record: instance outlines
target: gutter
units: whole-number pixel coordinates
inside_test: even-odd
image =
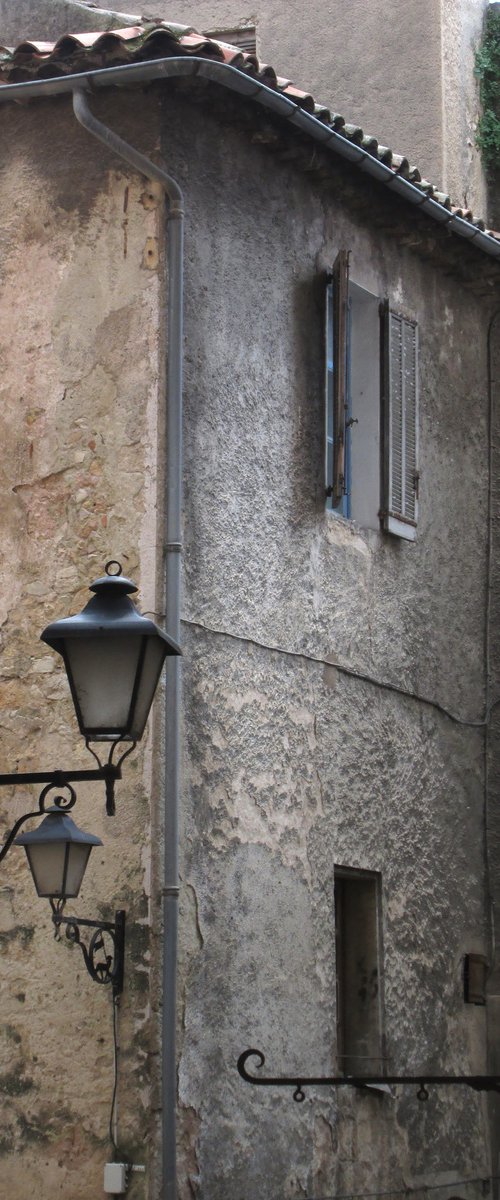
[[[328,150],[348,161],[419,209],[438,223],[446,226],[455,234],[474,244],[488,256],[500,260],[500,242],[464,219],[451,213],[439,202],[423,194],[415,185],[399,176],[361,147],[355,145],[315,117],[297,106],[293,101],[230,65],[201,58],[184,56],[166,58],[121,66],[104,68],[62,77],[0,85],[0,102],[17,102],[72,93],[76,88],[95,91],[113,86],[126,87],[131,85],[182,77],[198,77],[223,86],[257,103],[289,123]]]
[[[73,106],[75,117],[88,132],[139,173],[160,183],[166,196],[168,229],[167,246],[168,293],[167,298],[167,340],[166,491],[166,537],[165,550],[166,632],[179,644],[180,638],[182,475],[182,361],[183,339],[183,195],[177,182],[161,167],[151,161],[101,122],[90,111],[83,86],[73,86]],[[177,1200],[176,1156],[177,1065],[176,1060],[176,998],[179,882],[178,866],[180,774],[180,737],[181,691],[180,657],[172,655],[166,666],[164,818],[163,915],[162,1014],[161,1072],[162,1082],[162,1200]]]

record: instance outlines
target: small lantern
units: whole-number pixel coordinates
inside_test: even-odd
[[[40,897],[63,899],[74,898],[78,896],[92,847],[103,843],[97,836],[81,831],[69,815],[55,808],[48,811],[47,815],[36,830],[22,834],[16,838],[14,844],[24,846],[37,892]]]
[[[138,741],[142,736],[166,655],[180,655],[180,646],[151,621],[142,616],[129,598],[129,594],[137,591],[136,585],[120,573],[101,577],[89,586],[95,595],[80,614],[53,622],[42,632],[41,639],[63,656],[80,730],[88,740],[107,741],[123,740]],[[114,564],[108,562],[106,570]]]

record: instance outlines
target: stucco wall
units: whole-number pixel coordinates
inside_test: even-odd
[[[244,8],[233,0],[182,0],[173,8],[170,0],[157,0],[153,15],[190,24],[199,30],[225,30],[249,23],[257,26],[257,50],[262,61],[272,63],[281,75],[288,76],[336,111],[418,165],[423,177],[449,191],[454,202],[486,215],[487,195],[475,135],[479,106],[477,81],[474,75],[474,52],[480,39],[486,0],[402,0],[388,5],[386,0],[352,0],[348,3],[316,4],[313,12],[297,0],[284,4],[272,2]],[[124,0],[121,10],[135,15],[140,7],[135,0]]]
[[[143,609],[156,609],[156,500],[157,432],[162,410],[162,385],[158,370],[158,343],[161,303],[157,269],[150,270],[149,250],[157,245],[156,203],[140,178],[121,175],[118,164],[91,146],[64,103],[21,111],[13,107],[2,112],[0,338],[2,360],[0,550],[2,565],[0,686],[2,770],[35,770],[95,765],[82,748],[62,664],[38,639],[48,621],[79,610],[89,597],[87,586],[112,555],[142,586]],[[2,867],[0,917],[2,1024],[0,1083],[2,1094],[1,1191],[19,1199],[30,1194],[76,1200],[102,1194],[102,1165],[111,1154],[107,1138],[113,1080],[112,1014],[110,992],[89,979],[78,949],[54,942],[48,901],[37,900],[22,850],[13,849]],[[121,1097],[133,1093],[134,1104],[120,1102],[121,1141],[138,1162],[147,1156],[151,1122],[149,1063],[153,1046],[148,978],[149,948],[148,925],[151,751],[130,758],[124,781],[117,786],[117,818],[105,818],[103,785],[80,785],[76,822],[103,838],[104,848],[93,851],[80,899],[67,909],[88,917],[108,917],[122,906],[128,915],[126,988],[119,1019]],[[36,804],[36,789],[1,790],[1,831]],[[137,1175],[130,1194],[143,1197],[146,1185]],[[130,130],[145,144],[148,136],[141,122]]]
[[[486,181],[481,162],[481,157],[475,143],[477,123],[480,110],[477,79],[474,74],[475,52],[481,40],[486,3],[482,0],[442,0],[442,36],[443,126],[443,159],[442,176],[446,188],[457,202],[487,216],[488,212],[488,198]]]
[[[488,953],[483,854],[483,736],[421,706],[307,661],[307,655],[332,658],[444,703],[463,718],[482,719],[484,700],[485,549],[487,428],[485,310],[472,297],[383,235],[343,209],[341,177],[335,199],[321,201],[303,181],[250,146],[242,166],[236,138],[184,113],[173,123],[167,106],[165,148],[183,184],[192,229],[187,284],[185,689],[187,742],[185,851],[187,971],[179,1087],[188,1130],[198,1138],[187,1160],[195,1193],[207,1198],[320,1195],[442,1185],[490,1174],[485,1102],[464,1092],[434,1092],[429,1107],[419,1105],[413,1089],[388,1098],[320,1093],[299,1108],[286,1093],[267,1093],[241,1085],[233,1067],[240,1051],[254,1044],[266,1054],[268,1072],[329,1072],[335,1065],[334,863],[381,871],[383,882],[385,1032],[391,1069],[483,1070],[486,1066],[485,1013],[463,1004],[462,957],[469,950]],[[323,375],[321,271],[327,271],[341,245],[351,247],[351,277],[418,318],[421,338],[421,518],[415,546],[361,531],[324,513],[322,470]],[[474,503],[460,478],[474,478]]]
[[[487,489],[486,308],[461,285],[397,244],[375,221],[382,209],[355,215],[340,165],[334,194],[320,194],[308,179],[210,116],[206,94],[199,105],[167,94],[159,123],[156,99],[138,91],[91,102],[144,150],[161,151],[186,193],[185,711],[179,1091],[182,1200],[273,1199],[442,1185],[447,1200],[454,1181],[491,1175],[485,1101],[474,1093],[433,1091],[426,1105],[401,1088],[391,1097],[319,1091],[297,1106],[288,1093],[253,1090],[236,1076],[237,1054],[253,1043],[265,1052],[269,1071],[330,1071],[335,1064],[334,863],[382,872],[385,1051],[394,1070],[481,1071],[486,1065],[485,1012],[462,1003],[462,954],[488,951],[483,852],[483,730],[459,725],[433,709],[307,658],[330,659],[440,702],[472,721],[483,713]],[[162,527],[160,420],[164,347],[161,222],[153,193],[86,139],[64,101],[4,112],[9,152],[2,160],[1,196],[3,400],[2,555],[10,565],[2,635],[2,742],[8,764],[83,757],[68,729],[68,705],[58,671],[35,639],[47,620],[81,606],[85,583],[112,554],[143,582],[142,609],[162,611],[155,551]],[[65,946],[54,945],[44,904],[34,900],[23,864],[12,857],[4,867],[5,1125],[13,1128],[15,1153],[5,1144],[3,1173],[13,1200],[35,1187],[40,1199],[90,1200],[100,1193],[111,1088],[111,1006]],[[323,279],[340,245],[350,246],[352,277],[419,320],[421,338],[421,517],[415,545],[363,531],[323,511]],[[119,818],[106,822],[97,792],[76,814],[107,843],[92,866],[79,909],[127,907],[129,924],[119,1100],[121,1138],[136,1162],[158,1145],[156,974],[148,993],[148,898],[151,902],[153,968],[159,955],[160,840],[149,849],[149,796],[158,830],[157,737],[151,754],[131,764],[119,792]],[[160,1199],[156,1162],[144,1179],[135,1178],[131,1196]],[[473,1200],[480,1184],[459,1192]]]
[[[43,40],[56,39],[67,32],[77,32],[116,28],[130,23],[130,14],[134,11],[129,7],[128,13],[122,14],[105,5],[98,7],[83,0],[0,0],[0,24],[2,44],[14,47],[27,37]]]

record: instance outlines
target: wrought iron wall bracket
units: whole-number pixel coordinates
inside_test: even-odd
[[[273,1077],[257,1076],[249,1074],[246,1068],[247,1061],[251,1058],[257,1059],[257,1069],[265,1065],[265,1057],[258,1049],[248,1049],[239,1056],[237,1064],[238,1072],[244,1081],[253,1085],[269,1087],[293,1087],[293,1099],[298,1102],[304,1101],[305,1097],[304,1087],[322,1086],[339,1087],[374,1087],[384,1085],[417,1085],[417,1099],[424,1101],[429,1098],[428,1086],[446,1086],[450,1085],[467,1086],[477,1091],[489,1091],[500,1092],[500,1076],[476,1075],[435,1075],[428,1073],[421,1075],[397,1075],[329,1076],[307,1077],[298,1075]]]
[[[106,808],[108,815],[113,815],[115,810],[114,801],[114,783],[121,778],[121,762],[116,764],[108,762],[94,769],[41,771],[37,772],[17,772],[5,774],[0,774],[0,787],[14,787],[28,785],[50,785],[55,788],[65,787],[69,784],[80,782],[94,782],[101,781],[105,782],[106,800]]]
[[[125,910],[115,912],[115,922],[98,921],[63,915],[64,901],[51,901],[52,917],[55,928],[54,937],[60,938],[61,926],[65,925],[67,941],[80,948],[88,973],[95,982],[106,985],[112,985],[114,997],[119,996],[123,990],[125,935]],[[81,932],[83,928],[94,930],[87,944],[82,939]],[[106,943],[105,934],[109,938],[111,954]]]
[[[56,795],[52,799],[53,803],[61,812],[70,812],[76,801],[76,793],[71,782],[91,782],[104,779],[106,790],[106,810],[109,816],[115,813],[114,796],[114,781],[121,778],[121,764],[108,763],[96,769],[73,771],[62,771],[23,773],[0,775],[0,786],[13,786],[46,783],[39,796],[38,809],[23,814],[14,824],[0,849],[0,863],[2,862],[24,823],[31,818],[47,814],[47,798],[52,791],[62,788],[70,794],[67,796]]]

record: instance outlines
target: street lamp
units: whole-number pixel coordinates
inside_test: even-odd
[[[121,565],[113,560],[106,564],[105,574],[89,586],[94,595],[80,614],[53,622],[42,632],[41,639],[63,657],[80,730],[99,767],[85,770],[58,770],[0,775],[0,786],[44,784],[36,811],[23,814],[15,823],[0,850],[0,863],[14,843],[25,848],[38,896],[49,898],[57,937],[64,923],[68,940],[80,946],[89,973],[98,983],[112,983],[115,996],[122,990],[125,913],[117,911],[114,923],[62,916],[66,900],[78,896],[92,847],[103,844],[100,839],[79,829],[69,814],[77,799],[72,782],[105,781],[107,815],[114,814],[114,784],[121,776],[121,764],[143,735],[165,657],[182,653],[178,644],[147,618],[140,614],[129,597],[137,590],[134,583],[122,575]],[[45,817],[36,830],[17,836],[22,824],[35,815]],[[108,760],[102,764],[90,741],[111,743]],[[94,929],[88,947],[81,940],[81,926]],[[116,763],[112,759],[118,743],[131,743]],[[46,807],[47,797],[56,790],[52,805]],[[106,938],[112,942],[112,953],[108,952]]]
[[[70,815],[54,806],[49,809],[46,816],[37,829],[20,835],[15,840],[15,844],[24,846],[36,890],[39,897],[55,900],[64,900],[78,897],[91,850],[96,845],[102,845],[101,839],[78,828]]]
[[[128,596],[137,590],[136,585],[122,575],[120,564],[107,563],[107,573],[89,586],[95,594],[80,614],[53,622],[41,633],[41,639],[63,657],[80,730],[88,741],[138,741],[142,737],[165,657],[169,654],[179,654],[180,650],[176,643],[150,620],[139,613]],[[110,574],[113,565],[119,566],[120,574]]]
[[[87,970],[94,981],[103,984],[111,984],[115,998],[120,995],[123,988],[125,935],[125,912],[121,910],[115,913],[114,923],[62,915],[66,900],[78,896],[92,848],[103,843],[101,839],[78,828],[68,811],[77,798],[72,788],[69,801],[59,795],[37,829],[17,836],[14,844],[24,846],[38,897],[49,898],[56,937],[60,937],[61,925],[65,926],[67,939],[81,949]],[[88,946],[82,939],[82,927],[93,930]],[[51,791],[50,784],[45,793]]]
[[[121,764],[142,737],[165,657],[182,653],[177,643],[137,610],[128,596],[137,590],[134,583],[121,574],[121,564],[112,560],[106,564],[106,574],[89,586],[94,595],[80,614],[53,622],[42,632],[41,639],[63,657],[80,730],[90,751],[97,760],[98,769],[74,771],[58,770],[0,775],[0,786],[14,786],[28,784],[50,784],[58,788],[74,782],[104,780],[106,788],[106,808],[109,816],[114,813],[114,782],[121,777]],[[90,741],[109,742],[111,746],[107,762],[102,763],[90,745]],[[131,743],[117,763],[112,759],[117,745],[124,742]],[[17,826],[0,851],[0,863],[11,845],[17,830]]]

